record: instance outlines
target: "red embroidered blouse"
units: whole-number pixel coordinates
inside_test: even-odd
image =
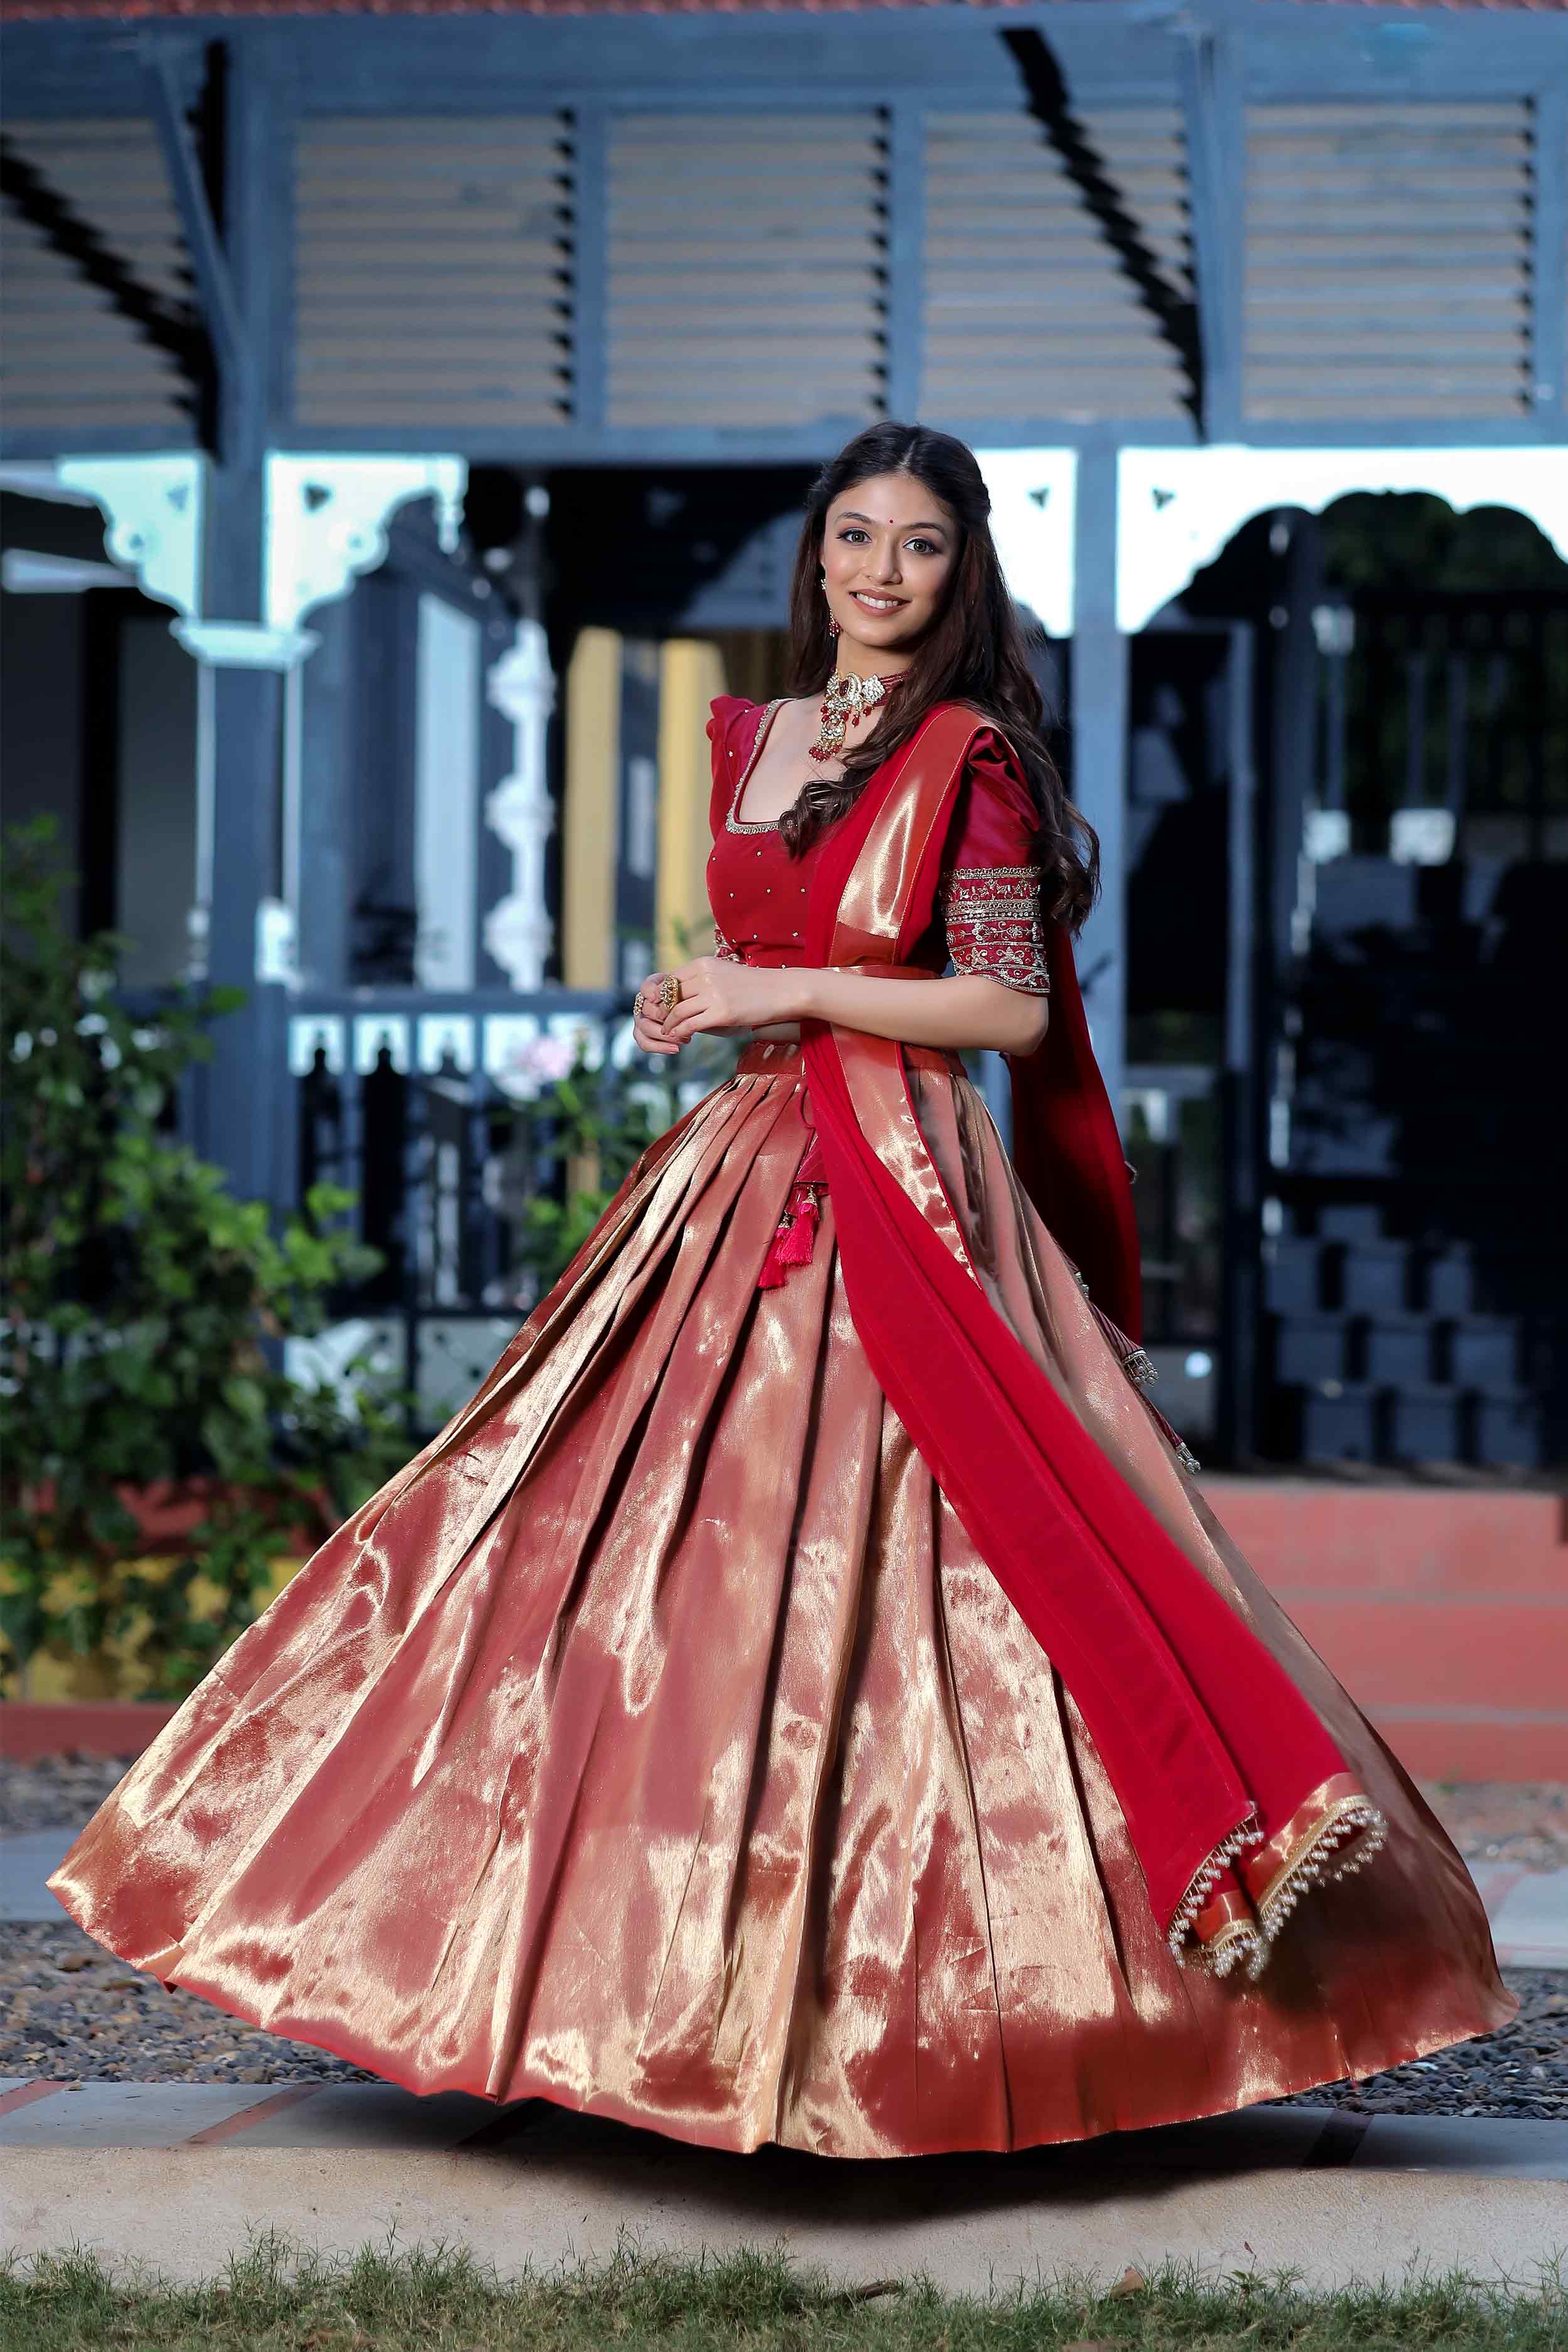
[[[976,737],[963,782],[935,919],[910,957],[940,973],[950,960],[959,973],[987,977],[1026,992],[1047,994],[1049,985],[1040,896],[1042,870],[1031,856],[1037,816],[1032,794],[1004,737],[989,728]],[[751,734],[757,705],[723,696],[715,701],[708,730],[732,780],[728,793],[715,790],[714,840],[706,872],[718,956],[755,965],[775,967],[797,962],[803,954],[805,909],[817,843],[797,860],[786,853],[776,820],[749,820],[736,814],[778,703],[767,705]]]

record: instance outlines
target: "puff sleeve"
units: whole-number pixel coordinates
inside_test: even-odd
[[[973,740],[937,899],[950,958],[958,974],[986,977],[1027,993],[1049,993],[1045,923],[1040,903],[1044,872],[1035,845],[1039,819],[1032,793],[1010,747],[995,730],[986,729]]]
[[[738,736],[747,713],[756,713],[758,707],[743,698],[724,694],[712,698],[705,730],[710,745],[711,783],[710,812],[710,835],[716,837],[734,788],[739,757]]]

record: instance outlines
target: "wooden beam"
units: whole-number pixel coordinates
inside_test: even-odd
[[[1118,468],[1116,452],[1108,448],[1079,458],[1075,523],[1076,616],[1070,652],[1071,799],[1099,835],[1101,865],[1100,896],[1080,935],[1076,961],[1097,1058],[1119,1123],[1125,1057],[1126,959],[1125,805],[1131,647],[1116,624]]]
[[[208,201],[196,151],[166,50],[154,41],[150,44],[143,68],[149,111],[159,137],[195,283],[199,307],[220,381],[243,365],[244,338],[227,266]]]
[[[900,99],[887,109],[887,161],[886,397],[888,414],[896,419],[913,419],[920,411],[922,366],[925,163],[925,110],[917,102]]]
[[[976,37],[977,14],[970,0],[940,0],[918,12],[793,8],[637,15],[386,14],[248,18],[242,30],[297,66],[301,89],[321,113],[506,112],[591,102],[685,108],[703,99],[731,107],[812,105],[827,88],[847,87],[852,103],[889,102],[903,95],[967,110],[1006,101],[1009,74],[1000,45]],[[1546,9],[1303,6],[1300,0],[1201,0],[1206,24],[1244,37],[1253,96],[1506,96],[1540,87],[1558,68],[1563,34],[1560,15]],[[1168,27],[1194,0],[1131,6],[1122,0],[1047,0],[1047,5],[1008,5],[1007,23],[1043,31],[1057,50],[1079,103],[1086,108],[1157,103],[1171,91]],[[5,31],[6,108],[18,118],[141,110],[137,65],[121,20],[9,23]],[[198,22],[228,38],[237,21],[210,11]]]
[[[1179,48],[1181,96],[1187,149],[1189,203],[1199,345],[1200,420],[1207,440],[1228,440],[1240,436],[1242,412],[1243,303],[1242,293],[1245,228],[1245,127],[1235,46],[1228,37],[1193,28],[1183,32]]]
[[[1568,79],[1538,93],[1533,103],[1531,325],[1531,399],[1536,415],[1554,436],[1568,428]]]

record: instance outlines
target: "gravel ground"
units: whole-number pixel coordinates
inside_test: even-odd
[[[1559,1783],[1422,1782],[1422,1791],[1467,1861],[1502,1861],[1532,1871],[1568,1870],[1568,1784]]]
[[[74,1753],[26,1762],[0,1762],[0,1835],[35,1832],[65,1824],[74,1832],[83,1826],[136,1759],[132,1756],[106,1759]]]
[[[135,2082],[321,2083],[375,2080],[374,2076],[319,2049],[252,2028],[193,1993],[173,1989],[118,1960],[63,1915],[59,1923],[23,1923],[0,1927],[0,2075]]]
[[[118,1961],[62,1915],[60,1921],[0,1927],[0,2074],[132,2081],[345,2082],[376,2077],[324,2052],[250,2028],[195,1995],[169,1989]],[[1502,2031],[1356,2084],[1320,2087],[1285,2104],[1335,2105],[1363,2113],[1432,2113],[1568,2119],[1568,1972],[1505,1970],[1521,2005],[1519,2018]],[[1424,1790],[1468,1860],[1503,1860],[1531,1869],[1568,1869],[1568,1788],[1559,1785],[1426,1784]],[[131,1760],[72,1757],[5,1769],[0,1775],[0,1832],[82,1823],[117,1782]]]
[[[1521,2001],[1518,2019],[1494,2034],[1468,2042],[1355,2084],[1346,2083],[1317,2088],[1278,2104],[1311,2106],[1332,2105],[1364,2114],[1428,2114],[1568,2120],[1568,1972],[1504,1969],[1503,1979]]]
[[[250,2028],[192,1993],[169,1989],[112,1958],[68,1919],[0,1928],[0,2075],[148,2082],[325,2083],[374,2080],[375,2076],[321,2051]],[[1522,2003],[1519,2019],[1500,2032],[1356,2084],[1315,2089],[1284,2104],[1334,2105],[1366,2113],[1434,2113],[1568,2119],[1568,1973],[1509,1970],[1504,1975]]]

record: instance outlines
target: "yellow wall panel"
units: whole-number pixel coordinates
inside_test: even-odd
[[[713,950],[712,920],[707,895],[706,866],[711,843],[708,816],[710,785],[710,745],[705,732],[711,698],[725,691],[724,667],[719,646],[705,640],[675,638],[665,641],[660,653],[658,751],[658,810],[656,911],[658,951],[661,969]]]
[[[564,802],[563,815],[563,978],[567,986],[597,989],[616,984],[617,977],[615,929],[619,795],[618,791],[622,640],[617,631],[586,626],[579,634],[567,667]]]

